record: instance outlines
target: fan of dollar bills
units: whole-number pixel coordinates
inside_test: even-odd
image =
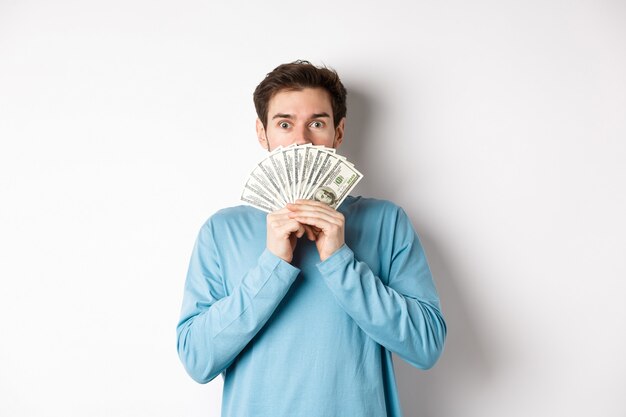
[[[364,176],[344,157],[336,154],[335,149],[305,144],[278,148],[272,152],[263,160],[257,164],[247,179],[241,196],[241,200],[263,211],[269,212],[283,208],[288,203],[292,203],[299,199],[308,199],[320,201],[334,208],[338,207]]]

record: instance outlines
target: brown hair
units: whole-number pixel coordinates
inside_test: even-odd
[[[347,115],[346,100],[347,92],[338,75],[335,71],[326,67],[317,67],[305,60],[298,60],[290,63],[280,65],[270,72],[256,88],[253,95],[254,104],[256,109],[257,115],[262,122],[264,127],[267,127],[267,122],[269,102],[274,95],[283,90],[301,90],[305,88],[323,88],[330,94],[334,125],[335,129],[341,120]]]

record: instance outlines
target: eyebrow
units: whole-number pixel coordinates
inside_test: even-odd
[[[294,118],[292,114],[277,113],[272,117],[272,121],[274,119],[283,118],[290,119]],[[328,113],[324,112],[320,113],[314,113],[311,117],[312,119],[319,118],[329,118],[330,116]]]

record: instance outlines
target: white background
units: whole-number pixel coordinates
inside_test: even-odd
[[[196,233],[206,218],[217,209],[238,203],[239,190],[252,164],[264,155],[255,138],[251,92],[264,75],[278,64],[302,58],[337,68],[349,90],[347,137],[342,152],[366,175],[357,193],[393,200],[405,208],[423,240],[438,286],[449,328],[446,350],[436,368],[424,373],[396,360],[405,415],[438,417],[593,416],[622,417],[626,414],[626,308],[625,297],[626,201],[626,5],[620,1],[346,1],[285,2],[117,0],[101,1],[0,1],[0,416],[219,416],[221,380],[199,386],[185,374],[175,351],[175,332],[187,264]]]

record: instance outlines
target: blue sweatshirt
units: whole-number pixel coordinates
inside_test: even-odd
[[[180,322],[177,327],[178,353],[188,373],[197,382],[206,383],[221,373],[225,379],[221,415],[229,417],[354,417],[402,416],[394,375],[391,351],[420,369],[430,368],[442,353],[447,328],[441,313],[439,299],[423,249],[404,211],[391,202],[349,196],[339,209],[345,215],[345,245],[322,263],[314,243],[302,238],[298,240],[291,265],[266,250],[266,213],[251,207],[241,206],[218,211],[201,228],[192,254],[186,281]]]

